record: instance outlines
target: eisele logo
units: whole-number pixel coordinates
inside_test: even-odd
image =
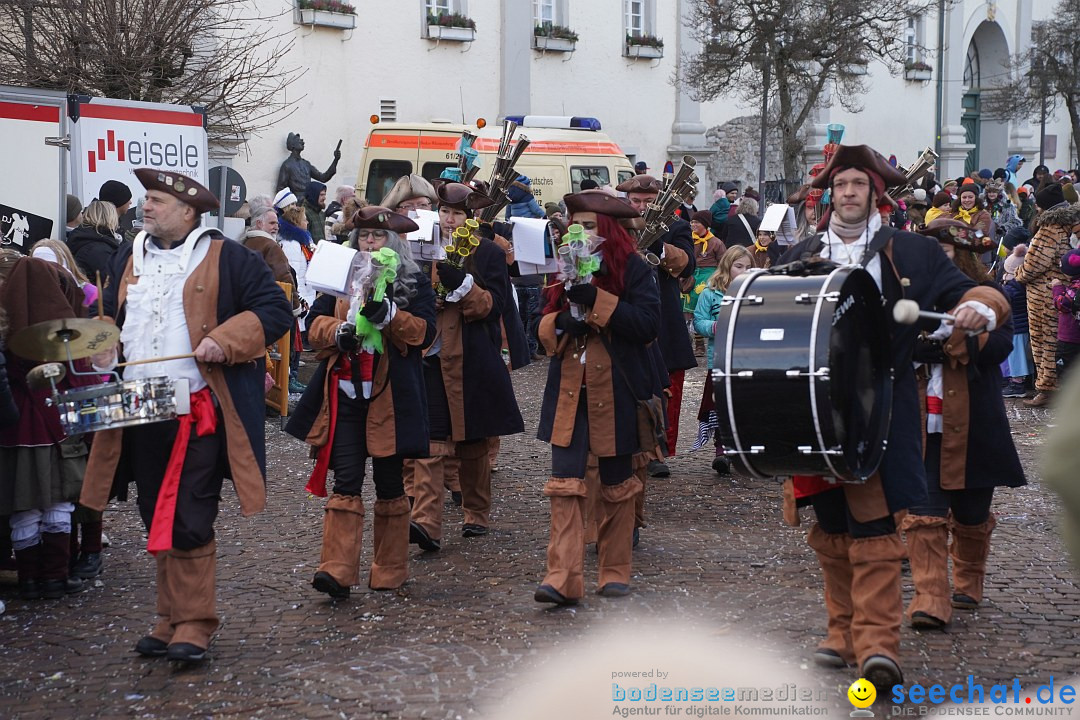
[[[142,138],[128,140],[117,138],[115,130],[108,130],[105,137],[97,139],[96,148],[87,149],[87,169],[89,173],[97,173],[97,162],[103,162],[111,157],[117,162],[129,164],[135,167],[151,166],[163,169],[189,173],[199,167],[199,147],[189,140],[185,140],[183,133],[178,133],[176,141],[171,139],[164,141],[149,139],[148,133],[144,132]]]

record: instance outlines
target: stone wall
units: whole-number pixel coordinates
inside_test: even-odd
[[[760,130],[760,115],[738,117],[706,131],[708,146],[716,151],[709,164],[709,175],[707,183],[710,195],[720,182],[735,181],[741,189],[749,186],[758,187]],[[781,138],[778,130],[770,129],[767,140],[766,177],[771,181],[783,176],[783,163],[781,151]]]

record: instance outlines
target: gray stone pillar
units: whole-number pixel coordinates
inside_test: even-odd
[[[500,62],[499,121],[507,115],[523,115],[531,113],[531,75],[533,20],[531,0],[504,0],[501,4],[501,16],[500,37],[493,40],[500,42]]]
[[[937,177],[943,179],[959,177],[964,174],[965,161],[968,153],[975,145],[966,142],[966,133],[961,121],[963,112],[962,103],[965,88],[962,84],[968,46],[964,41],[964,3],[957,3],[946,10],[945,31],[945,52],[943,60],[943,84],[941,140],[941,155]]]
[[[709,167],[714,149],[708,148],[705,135],[706,127],[701,121],[700,104],[691,98],[684,83],[679,81],[675,102],[675,117],[672,127],[671,143],[668,148],[668,156],[677,166],[684,155],[693,155],[697,163],[695,171],[699,178],[697,206],[701,208],[704,201],[706,208],[711,202],[712,189]],[[675,52],[676,59],[699,51],[699,45],[691,35],[690,27],[681,20],[690,13],[690,3],[686,0],[679,0],[677,7],[679,21]]]

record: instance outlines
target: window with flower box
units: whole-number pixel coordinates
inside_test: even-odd
[[[356,27],[356,10],[354,6],[340,0],[297,0],[295,17],[298,24],[345,29],[352,29]]]

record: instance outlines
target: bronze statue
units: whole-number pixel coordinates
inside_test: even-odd
[[[333,154],[334,158],[332,163],[325,172],[320,172],[299,154],[305,149],[305,143],[298,133],[289,133],[286,145],[291,154],[281,165],[275,192],[287,186],[298,198],[302,198],[308,185],[312,179],[326,184],[335,175],[338,162],[341,156],[340,148],[342,140],[339,140]]]

